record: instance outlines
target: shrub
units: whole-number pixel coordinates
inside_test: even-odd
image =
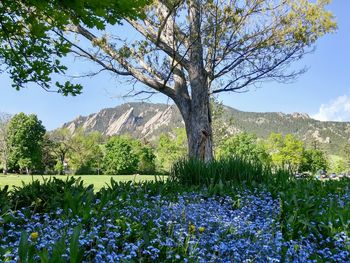
[[[94,168],[87,164],[81,166],[75,171],[75,175],[94,175],[98,174],[97,169]]]

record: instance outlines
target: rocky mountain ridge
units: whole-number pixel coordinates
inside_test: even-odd
[[[68,128],[73,134],[78,128],[82,128],[87,132],[98,131],[107,136],[110,136],[124,134],[129,134],[137,138],[144,138],[150,140],[154,140],[161,132],[170,132],[175,128],[179,128],[184,126],[182,119],[175,105],[140,103],[128,103],[112,108],[106,108],[97,113],[86,116],[79,116],[74,120],[63,125],[64,128]]]
[[[297,113],[287,114],[279,112],[267,112],[263,113],[249,112],[244,112],[227,106],[223,106],[224,111],[221,118],[223,122],[227,124],[227,133],[231,134],[243,131],[254,133],[261,138],[266,138],[273,132],[285,134],[290,133],[295,134],[298,138],[303,140],[307,145],[315,147],[316,146],[334,154],[338,154],[344,144],[350,140],[350,122],[323,122],[312,119],[309,115],[302,113]],[[87,132],[98,131],[108,136],[124,134],[128,134],[134,137],[146,139],[150,141],[154,141],[163,133],[172,133],[175,128],[184,127],[184,123],[178,110],[175,105],[144,103],[127,103],[116,107],[103,109],[99,112],[88,116],[79,116],[74,120],[63,125],[63,127],[67,128],[74,133],[78,128],[82,128]]]

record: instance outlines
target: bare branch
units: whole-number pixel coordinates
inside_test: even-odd
[[[303,72],[291,73],[286,75],[282,74],[278,75],[277,73],[274,73],[274,70],[281,66],[291,58],[292,58],[294,54],[299,50],[296,48],[289,54],[279,61],[275,63],[271,66],[267,66],[267,68],[261,68],[257,67],[256,70],[240,76],[228,82],[224,88],[218,89],[212,91],[212,94],[223,92],[240,90],[241,89],[248,86],[256,81],[262,81],[263,79],[282,78],[286,79],[294,77]],[[242,83],[240,84],[238,80],[245,79],[247,79]],[[237,85],[232,87],[235,83],[238,83]],[[271,75],[268,74],[271,73]]]
[[[134,28],[148,39],[157,46],[161,48],[168,56],[173,57],[174,57],[177,62],[182,66],[188,70],[189,62],[184,56],[177,52],[171,47],[169,43],[166,43],[166,39],[165,41],[163,37],[158,38],[158,37],[157,33],[153,31],[150,27],[143,27],[139,22],[131,20],[127,20]]]
[[[174,91],[170,87],[166,86],[153,78],[148,77],[131,65],[124,57],[120,56],[117,50],[111,45],[107,42],[102,44],[97,37],[92,33],[86,29],[81,26],[74,27],[75,32],[83,36],[91,42],[97,44],[104,52],[110,56],[115,60],[128,72],[139,81],[172,98],[174,98]]]

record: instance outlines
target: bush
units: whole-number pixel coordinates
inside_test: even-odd
[[[98,173],[97,169],[96,169],[91,166],[87,164],[81,166],[76,170],[74,174],[77,175],[97,175]]]

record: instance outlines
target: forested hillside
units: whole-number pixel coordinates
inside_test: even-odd
[[[286,134],[292,133],[305,142],[307,146],[314,146],[333,154],[341,154],[341,147],[350,139],[350,123],[346,122],[323,122],[312,119],[307,114],[297,113],[289,114],[266,112],[268,113],[243,112],[227,106],[223,106],[223,113],[221,114],[220,121],[227,126],[226,133],[231,134],[237,133],[243,131],[256,134],[259,138],[267,138],[272,132]],[[177,128],[184,126],[180,113],[174,105],[143,103],[128,103],[112,108],[104,109],[97,113],[85,117],[79,116],[74,120],[63,125],[74,133],[80,126],[87,131],[98,131],[105,135],[129,134],[137,138],[143,138],[151,141],[155,140],[163,133],[171,133]]]

